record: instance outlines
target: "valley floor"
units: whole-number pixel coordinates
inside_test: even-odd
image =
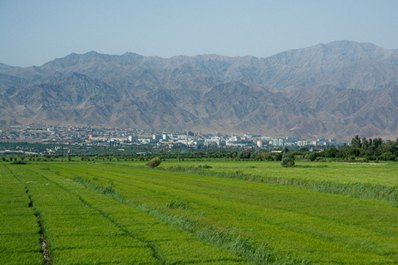
[[[283,168],[275,162],[207,161],[193,162],[163,161],[159,168],[151,169],[140,162],[86,163],[88,162],[34,162],[23,165],[0,163],[0,207],[2,219],[0,257],[0,264],[281,264],[398,264],[398,163],[362,164],[334,163],[298,163],[296,168]]]

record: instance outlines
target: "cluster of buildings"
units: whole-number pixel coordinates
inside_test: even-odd
[[[51,143],[71,145],[106,146],[141,145],[151,145],[155,148],[171,148],[180,146],[184,146],[196,149],[205,148],[269,148],[294,147],[298,148],[303,147],[324,147],[341,144],[332,139],[319,138],[311,140],[292,137],[273,137],[247,134],[241,135],[213,134],[202,134],[189,131],[185,132],[174,132],[170,133],[136,129],[123,129],[68,127],[48,127],[16,126],[9,128],[0,130],[0,142],[20,142],[43,143]]]

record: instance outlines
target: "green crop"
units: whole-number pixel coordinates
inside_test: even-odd
[[[1,240],[0,249],[0,264],[42,264],[43,260],[40,251],[40,241],[39,226],[31,203],[28,196],[25,184],[15,177],[9,169],[5,166],[0,166],[0,218],[1,222],[0,229],[0,236]]]
[[[110,263],[133,264],[155,264],[196,263],[202,260],[230,264],[241,263],[241,258],[203,242],[199,240],[191,234],[162,223],[157,219],[141,210],[130,207],[123,203],[123,196],[115,196],[115,190],[109,188],[109,183],[101,189],[98,185],[92,185],[87,189],[87,183],[76,177],[69,179],[53,174],[51,170],[40,170],[24,167],[13,168],[14,173],[24,181],[29,183],[29,188],[32,194],[32,199],[40,214],[45,229],[44,233],[48,239],[52,263],[57,264],[83,264]]]
[[[34,232],[32,239],[15,238],[15,246],[3,247],[14,264],[30,264],[35,258],[15,255],[20,247],[32,240],[38,265],[44,260],[40,252],[40,234],[46,239],[52,264],[284,264],[398,264],[398,208],[391,203],[397,183],[396,174],[397,164],[388,164],[304,163],[298,162],[294,168],[283,168],[277,162],[218,162],[206,161],[206,167],[199,163],[163,161],[159,169],[147,168],[143,162],[88,163],[78,162],[30,163],[26,165],[0,165],[3,191],[8,193],[6,197],[24,205],[27,226],[3,227],[4,234],[19,229]],[[6,207],[2,204],[2,212],[7,213],[11,224],[15,207]],[[376,196],[374,190],[383,191],[392,190],[389,195]],[[13,190],[8,186],[15,185],[19,187]]]
[[[237,161],[231,162],[219,161],[217,162],[211,162],[211,170],[205,169],[197,162],[178,163],[172,162],[163,168],[172,171],[214,176],[258,182],[262,182],[280,185],[288,185],[327,193],[348,195],[353,197],[375,199],[391,201],[398,206],[398,163],[310,163],[302,162],[294,168],[280,168],[279,162],[245,162]]]

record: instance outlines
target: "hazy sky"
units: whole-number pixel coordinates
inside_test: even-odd
[[[276,0],[272,1],[262,0],[168,0],[125,0],[4,0],[0,0],[0,62],[19,66],[40,65],[55,58],[63,57],[72,52],[83,53],[93,50],[109,54],[122,54],[127,51],[147,55],[156,55],[164,57],[179,55],[216,54],[234,56],[250,55],[264,57],[289,49],[301,48],[337,40],[350,40],[362,42],[370,42],[386,48],[398,48],[398,0]]]

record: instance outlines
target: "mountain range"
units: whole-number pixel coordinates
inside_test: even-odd
[[[34,124],[61,126],[81,126],[149,129],[170,131],[187,130],[202,132],[255,133],[274,136],[325,137],[348,139],[357,134],[368,137],[396,138],[398,134],[398,50],[385,49],[372,44],[347,41],[338,41],[306,48],[286,51],[266,58],[250,57],[230,57],[215,55],[181,56],[165,58],[127,53],[120,55],[105,55],[93,51],[83,54],[72,54],[51,61],[41,66],[17,67],[0,64],[0,127]]]

